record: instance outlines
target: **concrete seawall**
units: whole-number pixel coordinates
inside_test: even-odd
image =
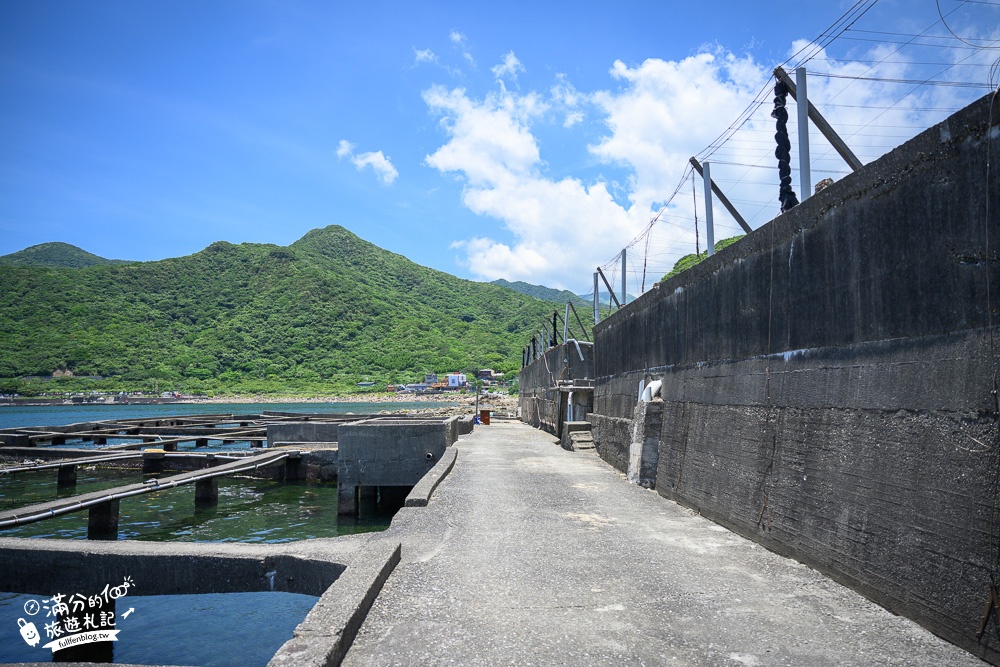
[[[568,392],[561,391],[559,385],[570,380],[590,379],[594,377],[594,347],[592,343],[574,343],[570,342],[550,349],[540,358],[522,370],[520,375],[519,406],[523,421],[554,434],[559,435],[567,414],[567,406],[570,397]],[[586,395],[578,393],[573,401],[576,415],[573,419],[580,420],[592,409],[592,398],[588,391]]]
[[[986,158],[1000,165],[1000,109],[994,108],[990,127],[990,98],[985,98],[820,193],[697,266],[658,286],[595,327],[594,437],[600,455],[619,470],[628,471],[630,443],[648,434],[659,442],[653,485],[660,495],[675,500],[776,551],[797,558],[995,664],[1000,664],[1000,629],[991,618],[981,638],[976,635],[993,576],[999,580],[998,433],[994,385],[1000,268],[1000,198],[995,165],[986,184]],[[658,434],[632,433],[640,380],[662,379],[662,400]]]

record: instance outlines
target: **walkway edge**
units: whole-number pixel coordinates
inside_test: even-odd
[[[293,637],[283,645],[268,663],[268,667],[282,667],[289,665],[308,667],[335,667],[341,663],[376,598],[401,557],[401,543],[378,536],[353,559],[346,570],[326,591],[294,632]]]
[[[444,454],[434,467],[424,475],[418,483],[411,491],[405,501],[405,507],[426,507],[432,494],[438,485],[451,470],[457,458],[457,450],[453,445],[446,449]]]

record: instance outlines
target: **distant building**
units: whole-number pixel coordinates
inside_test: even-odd
[[[495,379],[496,374],[493,369],[483,369],[478,371],[477,375],[478,379],[492,381]]]
[[[438,383],[439,379],[437,373],[429,373],[425,375],[424,384],[428,385],[432,385]]]
[[[465,374],[457,373],[451,373],[447,375],[448,387],[464,387],[467,383],[467,378]]]

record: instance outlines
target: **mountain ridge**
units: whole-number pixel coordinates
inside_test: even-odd
[[[129,260],[106,259],[71,244],[60,242],[49,242],[31,246],[7,255],[0,256],[0,265],[13,266],[30,266],[46,268],[82,268],[95,265],[122,264],[130,263]]]
[[[78,376],[104,376],[106,386],[165,385],[188,391],[237,391],[244,392],[349,388],[362,376],[389,382],[412,381],[424,372],[473,371],[483,367],[516,373],[528,333],[550,317],[552,305],[495,285],[466,280],[422,266],[367,242],[338,224],[310,231],[291,245],[216,242],[191,255],[150,262],[95,265],[71,269],[0,265],[0,378],[46,375],[68,371]]]

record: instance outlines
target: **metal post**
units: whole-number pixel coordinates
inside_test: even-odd
[[[552,319],[552,342],[553,346],[558,345],[557,326],[557,311],[554,309]],[[564,338],[565,341],[565,335]]]
[[[619,308],[627,303],[626,270],[626,249],[622,249],[621,254],[622,286],[621,291],[622,297],[620,301]]]
[[[570,305],[571,304],[567,301],[565,308],[564,323],[563,339],[564,345],[568,338],[568,320]]]
[[[600,319],[599,314],[599,302],[598,279],[598,274],[596,271],[593,275],[593,281],[594,285],[593,292],[593,298],[594,320],[595,325],[599,323]]]
[[[714,181],[710,181],[712,191],[745,232],[749,234],[752,230],[746,221],[740,214],[724,193]],[[689,161],[696,171],[704,178],[704,175],[702,166],[695,157],[691,157]],[[700,252],[697,247],[697,217],[696,220],[696,251]],[[696,206],[696,198],[695,200],[695,208]]]
[[[614,293],[613,289],[607,279],[604,275],[600,267],[597,267],[598,274],[605,285],[609,291],[609,309],[612,302],[618,305],[619,309],[623,305],[618,301],[617,297]]]
[[[714,239],[713,206],[710,167],[710,162],[704,162],[702,166],[703,170],[704,191],[706,210],[707,255],[711,257],[714,253]]]
[[[811,185],[809,136],[807,81],[806,67],[798,67],[796,71],[796,84],[798,92],[796,98],[798,130],[799,148],[800,189],[802,201],[812,193]]]
[[[859,170],[863,165],[839,135],[834,131],[832,127],[813,105],[807,101],[808,116],[816,127],[853,170]],[[788,87],[790,95],[797,101],[797,87],[782,67],[774,69],[774,74]]]

